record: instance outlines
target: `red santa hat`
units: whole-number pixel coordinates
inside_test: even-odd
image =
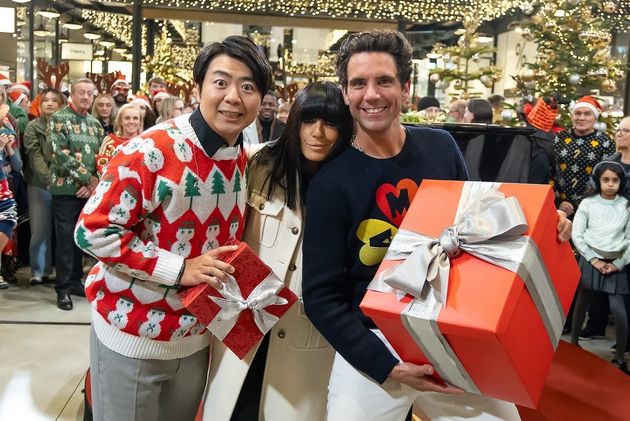
[[[153,98],[154,100],[160,98],[158,99],[162,99],[167,98],[171,96],[167,91],[163,90],[159,90],[154,93]]]
[[[12,91],[8,92],[8,96],[15,105],[19,105],[20,103],[28,98],[26,94],[17,89]]]
[[[7,92],[19,91],[27,95],[28,96],[30,95],[31,85],[30,81],[25,81],[23,82],[15,83],[11,85],[11,86],[7,88]]]
[[[132,104],[137,105],[135,104],[140,104],[144,105],[148,108],[151,109],[151,107],[149,99],[145,96],[138,96],[132,100],[131,103]]]
[[[119,91],[128,91],[130,87],[129,86],[128,82],[123,78],[119,78],[112,84],[111,89],[111,93],[114,97],[120,93]]]
[[[11,81],[7,77],[0,73],[0,86],[4,86],[5,87],[9,85],[11,85]]]
[[[571,111],[580,108],[587,108],[591,110],[594,114],[597,119],[603,110],[602,105],[594,97],[590,96],[583,96],[571,107]]]

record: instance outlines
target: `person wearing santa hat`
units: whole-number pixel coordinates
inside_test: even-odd
[[[160,102],[164,99],[169,97],[172,95],[171,94],[164,90],[159,90],[154,93],[152,101],[152,108],[156,114],[156,115],[160,114],[158,112]],[[160,122],[159,117],[157,121],[158,122]]]
[[[143,129],[145,130],[149,128],[154,126],[156,122],[156,114],[152,109],[150,100],[145,96],[136,96],[136,98],[131,101],[131,105],[132,104],[139,108],[141,112],[141,118],[143,122]]]
[[[121,108],[120,107],[128,102],[128,96],[130,88],[129,84],[123,79],[117,79],[113,84],[111,88],[111,94],[114,99],[117,108]]]
[[[605,157],[615,152],[615,144],[606,134],[595,129],[596,122],[603,109],[599,101],[591,96],[583,96],[571,108],[572,128],[557,133],[554,142],[555,166],[552,170],[552,184],[558,198],[559,209],[564,211],[569,216],[573,215],[579,204],[584,196],[584,192],[593,168],[598,163]]]
[[[20,107],[27,115],[30,113],[31,102],[28,95],[19,90],[14,90],[12,91],[8,91],[8,95],[13,104]]]
[[[28,115],[20,106],[15,104],[11,99],[7,93],[4,86],[0,82],[0,103],[6,103],[9,107],[9,112],[10,116],[16,120],[16,124],[13,128],[17,128],[16,134],[17,134],[18,139],[24,131],[29,121]]]

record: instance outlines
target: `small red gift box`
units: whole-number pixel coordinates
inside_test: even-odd
[[[221,292],[207,284],[203,284],[180,291],[180,296],[185,307],[232,351],[241,359],[254,347],[279,319],[297,300],[297,296],[285,286],[245,243],[238,241],[238,248],[235,252],[225,253],[220,256],[221,260],[232,265],[235,269],[228,283],[223,285]]]
[[[463,384],[473,384],[466,390],[529,407],[535,407],[540,397],[564,321],[579,279],[579,270],[568,242],[561,244],[557,239],[558,216],[553,201],[553,193],[549,185],[499,184],[498,191],[513,202],[515,197],[520,206],[505,207],[526,223],[519,225],[522,232],[501,242],[493,242],[493,246],[505,247],[504,257],[526,256],[510,249],[515,242],[511,238],[525,239],[536,251],[536,262],[541,270],[536,277],[547,288],[542,299],[533,299],[518,270],[498,266],[467,253],[451,257],[447,289],[443,286],[436,291],[446,291],[446,302],[437,307],[427,328],[417,322],[414,305],[423,301],[395,290],[368,290],[361,304],[362,311],[373,320],[404,361],[420,364],[438,360],[434,357],[444,350],[444,354],[456,356],[446,364],[435,367],[440,377],[448,378],[447,372],[454,366],[457,374],[462,373]],[[449,236],[442,230],[453,225],[464,200],[471,185],[487,183],[423,180],[397,234],[420,233],[433,238],[440,238],[440,243],[449,244]],[[386,257],[376,274],[389,273],[403,262]],[[477,225],[484,229],[492,219],[486,214]],[[546,303],[546,317],[540,310],[547,295],[552,296]],[[434,338],[445,347],[431,348]],[[422,286],[424,279],[411,280]],[[467,230],[463,223],[458,229]]]

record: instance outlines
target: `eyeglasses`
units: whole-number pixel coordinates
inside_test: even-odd
[[[624,135],[630,134],[630,129],[626,128],[617,128],[615,132],[616,133],[620,133]]]

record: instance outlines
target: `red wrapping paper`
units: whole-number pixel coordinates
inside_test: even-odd
[[[247,298],[255,287],[271,274],[271,269],[243,242],[237,242],[238,246],[236,251],[222,254],[219,259],[232,265],[236,270],[232,275],[237,281],[243,297]],[[180,296],[185,307],[202,323],[207,326],[222,309],[208,296],[223,297],[216,289],[207,284],[201,284],[197,286],[188,288],[180,292]],[[251,309],[245,309],[240,314],[236,324],[222,342],[241,359],[262,339],[263,335],[255,323]],[[297,301],[297,297],[288,287],[284,287],[276,294],[289,302],[284,305],[273,305],[266,307],[265,311],[279,318]]]
[[[554,354],[554,350],[535,306],[522,280],[514,273],[464,253],[451,261],[447,302],[440,312],[437,321],[440,330],[477,386],[484,395],[530,407],[537,406]],[[558,243],[556,227],[558,218],[553,201],[553,193],[550,186],[502,183],[499,189],[508,196],[517,196],[529,224],[528,235],[536,242],[566,315],[579,280],[579,269],[568,243]],[[400,227],[435,237],[440,235],[441,230],[453,224],[464,182],[424,180],[420,187]],[[401,312],[413,297],[406,295],[400,302],[395,294],[368,290],[361,305],[363,312],[373,320],[404,361],[426,365],[427,360],[401,322]],[[398,263],[396,261],[384,260],[378,271]]]

